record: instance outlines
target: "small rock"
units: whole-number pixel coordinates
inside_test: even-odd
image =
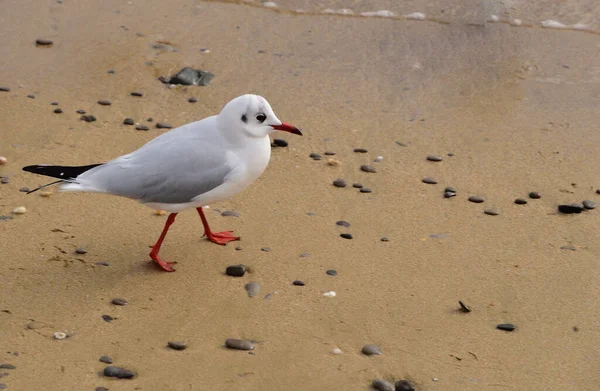
[[[2,156],[0,156],[0,165],[4,165],[8,163],[8,159],[6,157]]]
[[[145,125],[141,124],[138,124],[135,128],[136,130],[140,130],[147,131],[149,130],[149,127]]]
[[[343,179],[337,179],[333,181],[333,185],[336,187],[343,188],[347,186],[347,182]]]
[[[514,331],[516,327],[515,326],[514,324],[498,324],[497,327],[497,329],[507,331]]]
[[[476,196],[471,196],[467,199],[471,202],[476,203],[482,203],[486,200],[483,197],[474,195]]]
[[[0,221],[11,220],[13,219],[13,216],[1,215],[0,216]]]
[[[459,304],[461,308],[461,311],[467,313],[471,312],[471,309],[463,302],[459,300]]]
[[[426,177],[422,179],[422,182],[426,184],[436,184],[439,182],[433,178],[429,177]]]
[[[355,148],[353,151],[356,153],[367,153],[368,151],[367,149],[361,148]]]
[[[528,203],[526,199],[522,198],[519,198],[515,199],[514,203],[518,205],[524,205]]]
[[[104,355],[99,358],[99,361],[108,364],[112,364],[114,362],[112,358],[106,355]]]
[[[273,144],[278,147],[288,147],[288,143],[287,141],[283,139],[278,139],[278,138],[273,140]]]
[[[266,252],[270,252],[271,250],[271,248],[267,247],[263,247],[262,246],[261,251]]]
[[[156,124],[156,128],[161,129],[171,129],[172,127],[173,126],[167,123],[159,122],[157,123]]]
[[[313,159],[314,160],[321,160],[322,158],[320,154],[314,153],[310,153],[309,157]]]
[[[179,342],[169,341],[167,345],[170,349],[181,351],[187,349],[187,346],[185,342]]]
[[[381,379],[377,379],[373,380],[371,385],[375,390],[382,391],[395,391],[395,388],[393,384],[385,380]]]
[[[574,203],[572,204],[563,204],[558,206],[558,210],[562,213],[567,214],[581,213],[584,209],[584,204]]]
[[[350,227],[350,223],[346,221],[342,220],[336,222],[336,225],[346,227]]]
[[[9,92],[12,90],[9,87],[5,86],[0,86],[0,92]]]
[[[375,167],[371,165],[361,165],[360,168],[361,171],[369,173],[376,173],[376,171],[377,171]]]
[[[585,209],[592,210],[590,209],[595,209],[597,205],[596,204],[594,201],[588,200],[584,200],[582,203]]]
[[[53,45],[53,41],[48,39],[44,39],[40,38],[35,41],[37,46],[49,46]]]
[[[368,188],[362,188],[358,191],[360,191],[360,193],[372,193],[372,190]]]
[[[485,208],[484,213],[488,215],[495,216],[499,215],[501,213],[496,209],[492,208],[490,209],[486,209]]]
[[[457,189],[453,187],[449,186],[447,187],[446,187],[444,191],[447,192],[451,193],[455,193],[455,194],[457,193]]]
[[[57,108],[53,110],[54,113],[59,114],[63,113],[63,110],[61,108]]]
[[[530,198],[533,199],[539,199],[541,198],[541,194],[538,192],[530,192],[529,195]]]
[[[328,297],[336,297],[336,292],[332,291],[327,292],[323,293],[323,296]]]
[[[444,159],[442,157],[435,155],[428,155],[426,159],[429,161],[436,162],[440,162]]]
[[[354,183],[353,186],[354,188],[358,188],[359,189],[363,188],[363,185],[359,183]]]
[[[193,69],[188,67],[184,67],[176,74],[167,80],[165,78],[164,80],[167,84],[182,85],[192,85],[207,86],[214,77],[215,76],[211,72]]]
[[[0,369],[7,369],[12,370],[16,369],[16,366],[12,364],[0,364]]]
[[[389,242],[389,238],[385,237],[383,237],[379,239],[381,240],[379,241],[385,242]]]
[[[85,248],[79,247],[78,246],[75,250],[75,251],[77,254],[81,254],[82,255],[87,253],[88,252]]]
[[[293,285],[298,286],[305,286],[305,282],[304,282],[300,280],[294,280],[293,283]]]
[[[337,271],[333,269],[330,269],[326,271],[326,274],[330,276],[337,276],[338,272]]]
[[[354,237],[349,233],[344,233],[340,234],[340,238],[341,237],[345,239],[351,239]]]
[[[97,102],[97,103],[104,106],[108,106],[112,104],[112,102],[110,100],[102,99]]]
[[[131,118],[126,118],[123,120],[123,124],[128,125],[134,125],[135,123],[135,121]]]
[[[408,380],[400,380],[395,383],[395,391],[415,391],[414,385]]]
[[[109,391],[109,389],[105,387],[101,386],[97,387],[96,386],[95,391]]]
[[[33,321],[29,323],[28,322],[27,327],[28,329],[33,330],[40,329],[46,327],[46,326],[44,323],[36,321]]]
[[[382,161],[383,159],[383,157],[381,156],[377,156],[379,157],[376,157],[373,161],[378,163]]]
[[[6,184],[10,183],[10,178],[8,177],[1,177],[0,182],[2,184]]]
[[[114,74],[117,72],[113,69],[111,69],[107,71],[107,74]]]
[[[27,211],[26,207],[22,206],[17,206],[19,207],[14,208],[12,212],[14,214],[25,214]]]
[[[76,111],[76,113],[82,115],[86,113],[86,111],[81,109],[80,109]]]
[[[18,190],[21,192],[25,192],[26,193],[30,191],[31,190],[27,187],[22,187]]]
[[[59,102],[58,101],[55,101],[51,102],[51,105],[56,106],[60,105],[59,104]]]
[[[35,95],[31,94],[29,94],[28,93],[27,98],[34,99],[35,99]]]
[[[377,345],[373,345],[369,344],[371,345],[366,345],[362,348],[361,352],[366,355],[368,356],[375,355],[381,355],[382,353],[380,349]]]
[[[106,267],[110,266],[110,263],[106,261],[99,261],[95,263],[95,265],[102,266],[108,266]]]
[[[597,192],[595,193],[600,195],[600,189],[597,189],[596,191]]]
[[[451,198],[456,196],[456,193],[450,192],[444,192],[444,198]]]
[[[188,100],[189,103],[194,103],[198,102],[198,99],[195,97],[190,97]]]
[[[261,288],[260,284],[259,284],[256,282],[250,282],[246,284],[245,285],[244,287],[247,292],[249,298],[250,297],[255,297],[259,292]]]
[[[252,342],[246,340],[236,339],[226,339],[225,344],[226,347],[230,349],[249,351],[254,350],[254,346]]]
[[[128,305],[128,301],[126,299],[122,298],[113,298],[111,301],[111,302],[113,305],[122,306]]]
[[[240,265],[232,265],[227,267],[226,270],[226,275],[236,277],[242,277],[246,272],[246,267],[242,264],[238,264]]]
[[[112,322],[115,318],[109,315],[108,315],[104,314],[106,315],[102,315],[102,319],[106,322]]]
[[[97,120],[95,116],[93,115],[83,115],[79,118],[82,120],[89,123],[89,122],[93,122]]]
[[[343,352],[340,348],[336,347],[331,350],[331,353],[335,355],[339,355],[343,354]]]
[[[564,245],[566,246],[561,246],[560,248],[561,250],[565,250],[576,251],[576,247],[571,245]]]
[[[144,95],[144,93],[139,91],[135,91],[130,93],[131,96],[139,97],[143,97]]]
[[[134,372],[120,367],[112,366],[106,366],[103,372],[104,376],[109,377],[114,377],[120,379],[130,379],[136,376]]]
[[[221,212],[221,216],[226,217],[239,217],[240,215],[240,213],[238,212],[228,210]]]
[[[331,151],[327,151],[323,153],[328,156],[332,156],[336,155],[336,152]]]

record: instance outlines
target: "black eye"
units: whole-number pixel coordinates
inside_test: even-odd
[[[259,123],[263,123],[266,119],[267,118],[265,114],[261,113],[257,115],[256,118]]]
[[[242,114],[241,120],[245,123],[247,122],[247,118],[245,114],[243,116]]]

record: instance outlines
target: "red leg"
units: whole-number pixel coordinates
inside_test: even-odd
[[[205,232],[204,234],[209,240],[213,242],[221,245],[225,245],[229,242],[239,240],[240,238],[233,235],[231,231],[218,232],[214,233],[211,231],[207,220],[202,207],[198,207],[197,210],[202,220]]]
[[[175,220],[177,213],[171,213],[168,217],[162,232],[158,240],[154,246],[153,246],[151,251],[149,255],[153,261],[157,263],[162,269],[166,271],[171,272],[175,271],[171,266],[175,262],[168,262],[161,260],[158,256],[159,251],[168,231],[170,226],[172,225]]]

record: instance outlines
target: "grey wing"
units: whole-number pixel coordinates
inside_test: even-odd
[[[221,147],[213,145],[202,139],[187,139],[161,143],[149,144],[134,153],[123,156],[91,170],[76,179],[78,181],[87,182],[102,191],[112,194],[139,200],[143,202],[150,202],[174,204],[190,202],[194,197],[212,190],[223,184],[227,175],[231,172],[232,168],[227,160],[227,151]]]

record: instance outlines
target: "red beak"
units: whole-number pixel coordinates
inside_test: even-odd
[[[283,121],[281,125],[271,125],[271,127],[277,130],[283,131],[302,136],[302,135],[301,131],[297,128],[291,125],[284,122]]]

